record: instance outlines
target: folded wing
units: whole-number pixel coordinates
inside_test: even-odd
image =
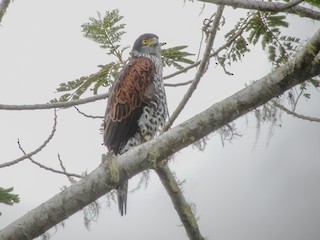
[[[143,107],[147,105],[150,100],[148,91],[150,91],[150,84],[152,84],[156,70],[154,65],[150,59],[141,57],[132,58],[120,73],[110,90],[109,98],[105,116],[104,135],[104,142],[110,152],[112,149],[115,154],[119,154],[122,149],[130,137],[133,137],[138,130],[138,121],[142,113]]]

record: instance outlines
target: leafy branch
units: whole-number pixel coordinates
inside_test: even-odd
[[[19,195],[11,193],[12,192],[14,188],[13,187],[5,189],[5,188],[0,187],[0,203],[3,203],[9,205],[13,205],[15,203],[19,203],[20,201]],[[0,211],[0,215],[1,217],[1,213]]]
[[[84,36],[90,39],[99,44],[102,49],[107,49],[107,55],[113,55],[117,57],[120,63],[124,64],[122,57],[123,51],[128,47],[121,48],[120,41],[125,32],[123,30],[126,24],[120,23],[120,22],[124,17],[119,14],[119,10],[116,9],[111,11],[106,11],[105,15],[102,17],[100,12],[97,12],[99,18],[92,18],[94,17],[89,18],[90,22],[82,24],[82,32],[84,32]]]
[[[227,42],[231,42],[229,46],[225,48],[226,52],[222,54],[222,56],[217,55],[216,58],[217,62],[223,67],[226,73],[227,73],[225,63],[227,59],[227,63],[229,66],[233,62],[241,61],[245,53],[250,52],[246,38],[243,35],[243,33],[247,28],[251,22],[254,16],[254,14],[250,13],[247,14],[249,15],[245,18],[240,18],[240,20],[236,23],[235,27],[231,30],[224,36]]]
[[[19,203],[20,200],[18,195],[16,194],[10,193],[13,191],[13,187],[7,189],[0,187],[0,203],[3,203],[9,205],[13,205],[15,203]]]
[[[164,67],[168,67],[172,66],[179,70],[183,69],[184,67],[180,64],[178,63],[192,64],[195,62],[191,60],[187,57],[194,56],[194,54],[192,54],[186,51],[181,51],[189,46],[181,45],[183,46],[178,46],[170,48],[164,49],[162,51],[163,63]]]
[[[98,95],[98,90],[101,86],[106,87],[110,85],[112,81],[116,78],[120,65],[119,63],[112,62],[108,64],[99,67],[102,69],[96,73],[86,76],[80,78],[72,81],[69,81],[65,83],[61,83],[57,89],[56,88],[57,92],[64,93],[59,99],[54,99],[50,101],[51,103],[58,102],[63,102],[71,100],[76,100],[80,98],[89,88],[92,84],[94,86],[90,89],[94,95]]]
[[[93,17],[89,18],[90,21],[82,25],[82,31],[85,37],[90,39],[99,44],[101,48],[106,49],[108,55],[112,55],[116,57],[118,61],[114,61],[102,66],[98,66],[102,69],[96,73],[86,76],[81,77],[75,80],[60,84],[56,90],[60,93],[64,93],[60,98],[51,100],[51,102],[60,102],[79,99],[92,85],[94,86],[90,89],[95,96],[98,92],[98,90],[101,86],[108,87],[118,74],[119,67],[125,64],[123,60],[123,53],[128,47],[121,47],[119,43],[124,33],[125,24],[120,23],[124,16],[119,15],[119,10],[114,10],[110,11],[106,11],[105,15],[102,17],[100,12],[97,13],[98,17],[96,18]]]

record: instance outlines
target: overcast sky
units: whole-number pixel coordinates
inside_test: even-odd
[[[171,166],[180,180],[187,180],[183,186],[186,199],[195,204],[201,232],[210,239],[229,240],[301,240],[318,240],[320,236],[320,124],[295,119],[283,113],[281,127],[275,128],[273,136],[269,138],[269,125],[263,125],[259,139],[255,142],[256,122],[252,114],[237,120],[236,124],[242,136],[222,146],[219,134],[211,134],[206,149],[202,152],[190,147],[176,154]],[[0,63],[1,73],[0,104],[23,104],[44,103],[60,95],[54,92],[59,83],[68,81],[96,72],[98,64],[105,64],[113,60],[96,44],[82,36],[81,25],[97,15],[96,11],[119,9],[124,18],[123,22],[127,24],[122,42],[124,46],[131,45],[140,34],[147,32],[156,33],[167,46],[188,45],[190,52],[197,53],[201,39],[202,22],[214,12],[216,6],[208,5],[202,10],[202,4],[168,0],[107,1],[97,0],[88,1],[62,0],[50,1],[31,0],[11,2],[0,28]],[[185,232],[171,203],[157,176],[152,173],[148,187],[129,195],[127,216],[121,217],[115,203],[108,209],[106,197],[102,197],[99,201],[102,207],[97,222],[93,222],[89,231],[84,228],[82,211],[64,221],[65,225],[49,231],[53,239],[98,239],[187,239]],[[44,150],[33,158],[38,161],[51,167],[59,168],[57,154],[59,153],[68,171],[77,173],[90,172],[98,166],[102,154],[106,151],[99,130],[101,120],[87,119],[72,109],[59,110],[57,131],[54,138]],[[0,205],[0,229],[59,192],[63,186],[69,186],[67,178],[41,169],[27,161],[0,171],[0,187],[14,187],[22,202],[13,206]],[[202,80],[194,96],[178,119],[177,124],[243,88],[245,83],[259,79],[271,70],[264,51],[252,48],[252,52],[241,62],[228,69],[235,74],[229,77],[218,67],[211,67]],[[53,110],[0,112],[0,164],[22,156],[17,144],[18,137],[23,148],[28,152],[38,147],[50,134],[53,123]],[[295,35],[307,40],[317,30],[319,23],[299,18],[291,18],[290,30]],[[319,92],[312,90],[312,100],[301,102],[297,109],[299,113],[320,117]],[[225,12],[226,25],[215,41],[215,49],[223,43],[223,34],[245,13],[228,7]],[[187,88],[167,88],[169,111],[173,111]],[[104,115],[106,100],[78,107],[87,114]],[[178,82],[192,79],[195,69],[189,73],[167,81]],[[131,188],[135,187],[140,177],[136,177],[129,182]],[[165,75],[172,71],[165,69]]]

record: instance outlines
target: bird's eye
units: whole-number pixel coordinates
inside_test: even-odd
[[[143,45],[147,45],[148,41],[145,39],[143,39],[142,42]]]

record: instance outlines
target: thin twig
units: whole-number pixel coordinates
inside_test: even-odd
[[[79,113],[84,116],[88,118],[97,119],[102,119],[105,117],[101,116],[98,116],[88,115],[79,110],[75,105],[74,107],[78,112]]]
[[[49,171],[60,174],[66,175],[68,178],[70,180],[69,178],[74,177],[82,178],[82,176],[78,174],[70,173],[66,172],[65,168],[63,166],[63,171],[60,171],[46,166],[34,160],[31,157],[27,157],[30,161],[41,168],[42,168]],[[19,148],[23,153],[23,154],[27,155],[26,153],[22,147],[19,141],[18,144]],[[60,166],[61,166],[61,162],[60,162]],[[73,182],[75,182],[74,179]],[[60,161],[60,158],[59,160]]]
[[[82,176],[77,174],[69,173],[67,172],[62,160],[61,159],[60,154],[58,154],[58,158],[61,169],[63,170],[62,174],[66,175],[71,184],[75,183],[77,181],[72,178],[73,177],[83,178],[82,177]],[[59,173],[61,172],[57,170],[53,172]]]
[[[92,102],[94,102],[98,100],[102,100],[107,98],[109,94],[108,93],[104,93],[104,94],[97,95],[90,97],[71,101],[63,102],[58,102],[41,104],[21,105],[12,105],[0,104],[0,110],[39,110],[61,108],[68,108],[73,106],[80,105]]]
[[[203,75],[207,67],[210,57],[210,53],[212,49],[213,44],[222,14],[224,6],[218,6],[218,9],[215,18],[209,31],[209,36],[207,42],[207,43],[203,56],[202,60],[200,62],[198,70],[195,77],[188,90],[181,101],[176,109],[173,113],[165,126],[164,125],[163,131],[165,131],[169,129],[172,125],[175,120],[181,112],[189,100],[195,90]]]
[[[185,73],[189,70],[196,67],[200,64],[200,61],[198,61],[194,63],[189,65],[186,67],[171,74],[167,75],[163,77],[164,80],[174,77],[180,74]]]
[[[43,142],[43,144],[38,147],[38,148],[31,152],[22,156],[19,158],[15,160],[3,163],[4,164],[0,164],[0,168],[2,168],[6,167],[11,166],[20,162],[36,154],[46,147],[46,146],[50,141],[53,137],[56,131],[57,119],[56,109],[54,112],[54,124],[51,132],[47,139]],[[20,147],[20,143],[18,139],[18,144]]]
[[[275,101],[272,101],[272,104],[283,111],[290,115],[291,115],[300,119],[314,122],[318,122],[318,123],[320,122],[320,118],[318,118],[307,116],[293,112],[294,111],[291,111],[282,105],[281,105]]]
[[[173,84],[165,83],[164,85],[168,87],[174,87],[183,86],[191,84],[193,80],[190,80],[185,82]]]
[[[300,93],[299,93],[297,98],[294,103],[293,107],[293,111],[295,111],[296,108],[300,98],[303,94],[303,92],[301,89]]]

